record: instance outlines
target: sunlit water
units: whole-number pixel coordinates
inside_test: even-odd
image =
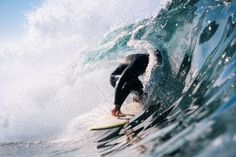
[[[26,39],[26,43],[18,50],[2,49],[0,68],[1,72],[0,82],[2,86],[0,99],[1,103],[0,111],[0,137],[1,141],[0,150],[0,156],[99,156],[103,155],[114,156],[230,156],[236,156],[236,122],[235,118],[236,108],[236,52],[236,14],[236,1],[198,1],[180,2],[174,1],[165,7],[157,14],[159,7],[153,8],[148,0],[136,3],[132,1],[110,2],[103,5],[99,2],[81,3],[81,10],[87,14],[78,13],[77,2],[71,0],[54,7],[53,1],[49,1],[42,7],[29,15],[29,33]],[[113,101],[113,90],[109,84],[109,75],[120,59],[130,53],[147,52],[153,55],[147,73],[144,77],[146,89],[148,93],[144,109],[131,123],[123,128],[96,132],[88,131],[91,126],[99,120],[99,116],[110,113],[111,105]],[[161,52],[163,61],[161,66],[155,66],[155,48]],[[131,24],[121,27],[111,28],[116,24],[121,24],[122,22]],[[123,3],[128,3],[122,11]],[[128,14],[137,15],[136,19]],[[117,16],[117,22],[113,18]],[[95,11],[97,16],[93,17]],[[106,32],[110,28],[110,33]],[[101,37],[106,33],[105,37]]]

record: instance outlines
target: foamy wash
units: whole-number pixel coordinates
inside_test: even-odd
[[[0,103],[0,156],[98,156],[102,155],[121,156],[234,156],[236,152],[236,127],[235,123],[236,101],[236,59],[236,30],[235,26],[236,18],[236,1],[186,1],[170,3],[166,8],[164,3],[155,2],[144,0],[137,1],[128,0],[116,2],[112,1],[84,1],[66,0],[58,2],[51,0],[43,3],[42,7],[28,14],[28,33],[21,45],[14,48],[0,48],[0,80],[1,86]],[[109,75],[120,59],[130,53],[147,52],[153,56],[144,79],[148,97],[145,101],[144,111],[125,128],[99,132],[89,132],[88,129],[99,120],[99,116],[111,112],[114,91],[109,84]],[[155,49],[159,50],[163,57],[163,64],[155,67]],[[160,7],[164,8],[157,14]]]

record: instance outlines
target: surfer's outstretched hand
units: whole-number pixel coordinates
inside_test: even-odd
[[[120,106],[116,105],[115,106],[111,112],[112,114],[112,116],[119,117],[125,117],[125,114],[122,113],[120,109]]]

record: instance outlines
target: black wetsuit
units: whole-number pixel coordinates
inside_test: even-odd
[[[136,95],[140,98],[142,97],[143,93],[143,86],[141,82],[138,78],[138,76],[142,75],[145,71],[149,61],[149,54],[133,54],[131,55],[130,55],[125,58],[125,62],[119,65],[112,73],[110,77],[110,82],[113,87],[115,87],[115,97],[114,104],[120,106],[121,106],[131,91],[135,91],[137,93]]]

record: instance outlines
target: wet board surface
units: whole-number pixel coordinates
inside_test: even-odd
[[[115,117],[111,115],[111,112],[108,113],[110,114],[103,115],[96,124],[95,124],[89,129],[92,131],[100,130],[104,130],[111,129],[124,126],[126,124],[128,124],[131,119],[136,115],[142,111],[143,105],[137,102],[130,102],[132,103],[124,104],[121,109],[121,110],[125,115],[125,117]]]

